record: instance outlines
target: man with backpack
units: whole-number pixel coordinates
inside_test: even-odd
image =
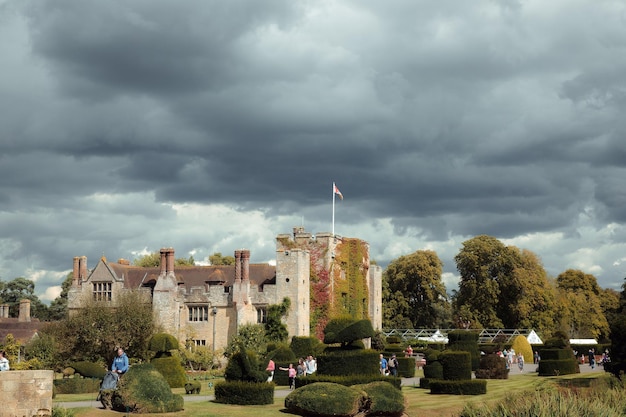
[[[396,377],[397,375],[397,370],[398,364],[397,359],[395,354],[394,353],[388,362],[388,368],[391,375],[391,376]]]

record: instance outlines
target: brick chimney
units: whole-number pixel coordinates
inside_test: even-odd
[[[74,257],[73,260],[73,277],[72,284],[74,287],[78,286],[79,270],[79,262],[80,258],[78,257]]]
[[[163,276],[166,274],[166,264],[167,252],[167,248],[164,248],[160,249],[160,275]]]
[[[87,257],[85,256],[81,256],[79,260],[79,283],[81,283],[87,279]]]
[[[248,250],[242,250],[240,251],[241,255],[241,275],[242,281],[249,281],[249,267],[250,251]]]
[[[21,299],[20,302],[19,313],[18,322],[30,322],[31,320],[30,314],[31,312],[31,301],[27,299]]]
[[[242,268],[241,261],[242,251],[240,250],[235,250],[235,282],[241,282],[242,276]]]
[[[173,248],[168,248],[167,257],[166,268],[166,272],[167,274],[174,273],[175,259],[175,252]]]

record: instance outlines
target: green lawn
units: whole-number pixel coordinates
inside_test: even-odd
[[[407,414],[411,417],[456,417],[465,404],[471,402],[483,403],[504,400],[510,393],[536,389],[545,384],[550,384],[559,379],[584,378],[594,378],[607,374],[602,370],[595,372],[557,377],[538,377],[536,373],[518,374],[513,374],[506,380],[488,380],[487,394],[475,396],[431,395],[428,390],[410,386],[405,386],[402,390],[407,401]],[[289,415],[284,413],[284,399],[276,398],[273,405],[257,406],[244,406],[224,405],[208,401],[190,402],[185,403],[185,410],[177,413],[159,414],[152,414],[148,416],[157,417],[275,417]],[[120,416],[120,413],[91,408],[78,408],[74,410],[76,417]],[[54,403],[73,401],[94,400],[97,394],[57,395]],[[201,395],[211,395],[213,391],[208,391],[204,385]],[[184,394],[184,389],[174,389],[175,393]],[[281,390],[288,387],[276,387]]]

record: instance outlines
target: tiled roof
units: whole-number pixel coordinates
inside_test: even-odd
[[[219,265],[217,266],[175,266],[174,270],[178,283],[185,286],[189,290],[193,287],[203,286],[207,283],[221,283],[226,286],[230,286],[234,283],[235,277],[235,265]],[[107,263],[110,269],[115,273],[118,278],[123,278],[125,288],[138,288],[143,284],[155,283],[160,273],[160,267],[150,267],[150,268],[127,265],[112,262]],[[275,283],[276,273],[276,267],[268,264],[249,264],[249,277],[251,284],[261,286],[267,284]]]
[[[18,341],[22,344],[29,342],[37,332],[47,324],[46,322],[41,322],[37,319],[32,318],[30,322],[19,322],[18,318],[0,318],[0,342],[4,342],[7,335],[10,334]]]

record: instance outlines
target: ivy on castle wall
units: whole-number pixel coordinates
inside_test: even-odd
[[[327,245],[309,245],[309,250],[311,259],[310,278],[310,330],[318,339],[323,340],[323,331],[330,318],[331,308],[330,310],[331,288],[330,275],[329,271],[325,266],[325,260],[328,249]]]
[[[365,319],[369,318],[369,292],[367,283],[369,271],[369,257],[366,243],[359,239],[343,238],[343,241],[336,247],[335,262],[333,270],[333,275],[334,299],[332,317],[349,316],[355,319]]]

